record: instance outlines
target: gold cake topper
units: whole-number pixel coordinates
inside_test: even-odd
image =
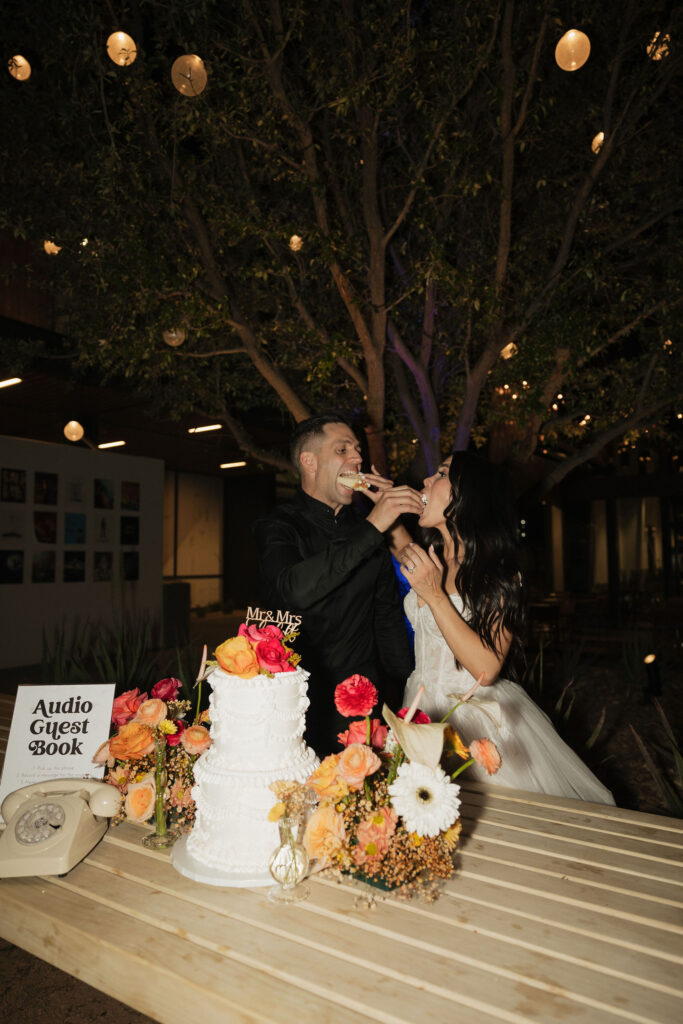
[[[283,633],[288,634],[298,629],[302,620],[302,616],[298,615],[293,615],[290,611],[275,610],[277,611],[264,610],[257,607],[248,606],[245,622],[247,625],[252,621],[258,624],[261,628],[269,624],[273,624],[282,629]]]

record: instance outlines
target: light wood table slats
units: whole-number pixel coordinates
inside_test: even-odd
[[[463,786],[463,833],[457,871],[435,903],[381,899],[369,906],[359,886],[318,876],[310,880],[311,899],[288,908],[268,903],[265,890],[213,889],[178,875],[166,854],[144,850],[141,829],[127,824],[110,829],[101,844],[66,877],[0,881],[0,932],[7,939],[166,1024],[198,1019],[204,1024],[250,1021],[278,1024],[334,1024],[376,1021],[385,1024],[437,1024],[474,1017],[482,1024],[565,1021],[578,1024],[677,1024],[683,1013],[683,821],[493,787]]]

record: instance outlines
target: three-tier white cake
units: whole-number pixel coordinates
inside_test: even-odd
[[[291,671],[245,679],[216,668],[207,679],[211,686],[210,709],[212,745],[194,765],[195,785],[192,791],[197,810],[196,821],[190,834],[174,846],[173,863],[180,872],[199,881],[216,885],[251,886],[272,884],[267,862],[279,843],[278,826],[268,820],[268,812],[276,801],[269,784],[282,779],[304,782],[319,764],[316,754],[303,742],[307,704],[307,671],[297,668]]]

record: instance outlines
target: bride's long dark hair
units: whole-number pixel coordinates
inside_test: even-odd
[[[454,452],[448,472],[453,498],[445,510],[446,526],[453,540],[456,556],[462,543],[463,555],[456,573],[455,584],[464,604],[468,623],[486,647],[496,652],[500,650],[501,630],[507,631],[513,637],[506,662],[507,676],[518,677],[524,662],[522,639],[524,623],[524,611],[518,542],[518,520],[513,491],[507,473],[501,468],[470,452]],[[430,530],[427,538],[443,559],[443,537],[437,530]]]

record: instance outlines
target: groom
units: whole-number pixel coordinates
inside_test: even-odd
[[[402,512],[421,512],[421,502],[409,488],[393,488],[380,493],[366,518],[352,504],[352,491],[338,481],[340,473],[361,471],[360,445],[351,427],[336,414],[314,417],[299,424],[291,437],[291,460],[300,477],[300,488],[292,500],[279,506],[254,526],[260,553],[260,570],[268,606],[302,615],[301,631],[295,647],[302,657],[302,666],[310,672],[306,739],[321,757],[341,749],[336,734],[348,728],[348,721],[336,712],[333,693],[337,684],[354,673],[369,677],[380,693],[375,715],[379,715],[384,700],[395,710],[400,706],[405,681],[413,665],[395,577],[383,536]]]

